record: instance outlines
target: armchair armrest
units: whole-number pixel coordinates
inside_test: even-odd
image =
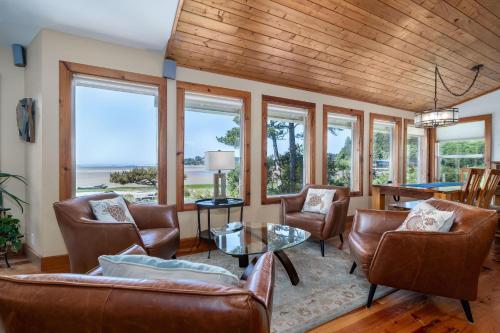
[[[325,222],[326,222],[322,233],[323,239],[328,239],[331,235],[335,235],[343,232],[345,227],[350,199],[349,197],[345,197],[332,203],[328,213]]]
[[[280,220],[280,224],[285,224],[285,218],[286,214],[301,211],[305,201],[307,193],[307,186],[302,191],[297,194],[294,194],[281,196]]]
[[[409,212],[401,211],[390,211],[366,209],[357,209],[355,215],[352,229],[354,232],[367,233],[374,233],[381,234],[387,231],[394,230],[401,225],[401,224],[407,216]]]
[[[264,305],[267,310],[268,314],[270,314],[272,308],[272,304],[274,280],[275,271],[274,270],[274,256],[272,252],[268,252],[261,256],[255,265],[252,272],[243,286],[246,289],[252,292],[259,301]]]
[[[474,300],[477,295],[477,283],[482,263],[486,254],[478,261],[474,250],[468,234],[461,232],[447,232],[388,231],[383,236],[377,248],[369,270],[368,278],[371,283],[378,284],[425,293],[428,293],[458,299]]]
[[[175,228],[179,229],[176,205],[172,205],[144,204],[137,204],[133,203],[128,205],[129,210],[135,221],[139,229],[168,228]]]

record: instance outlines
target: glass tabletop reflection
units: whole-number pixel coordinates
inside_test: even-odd
[[[273,224],[269,223],[264,226],[256,226],[246,225],[239,231],[222,235],[214,236],[217,247],[226,254],[237,256],[258,254],[270,251],[274,252],[292,247],[302,243],[310,237],[310,233],[301,229],[279,224]]]

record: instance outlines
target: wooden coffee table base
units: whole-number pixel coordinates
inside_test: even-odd
[[[297,285],[300,280],[298,276],[297,272],[291,261],[284,251],[281,250],[273,252],[285,269],[290,279],[292,285]],[[247,262],[246,268],[240,279],[242,280],[246,280],[250,274],[251,274],[258,259],[258,257],[254,258],[251,263],[248,263],[248,256],[239,256],[240,267],[246,267],[241,264]]]

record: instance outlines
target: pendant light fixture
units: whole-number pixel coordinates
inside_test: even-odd
[[[440,73],[437,65],[435,65],[435,76],[434,99],[434,108],[420,112],[416,112],[414,118],[414,127],[421,128],[432,128],[448,126],[458,123],[458,116],[459,108],[454,108],[438,107],[437,92],[437,81],[438,77],[447,91],[454,96],[459,97],[464,95],[470,91],[477,79],[480,71],[483,66],[484,65],[480,64],[473,67],[472,70],[476,72],[473,80],[469,87],[462,93],[455,93],[451,91],[445,83]]]

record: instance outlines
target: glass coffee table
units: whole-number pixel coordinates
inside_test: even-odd
[[[252,270],[254,265],[257,261],[257,257],[249,264],[249,255],[261,254],[269,251],[273,252],[284,267],[293,285],[297,285],[299,278],[294,266],[283,250],[293,247],[302,243],[310,237],[310,233],[301,229],[279,224],[268,224],[265,226],[256,226],[244,225],[242,229],[238,231],[221,235],[214,236],[215,241],[218,248],[225,253],[238,258],[240,267],[247,267],[241,278],[245,280]]]

